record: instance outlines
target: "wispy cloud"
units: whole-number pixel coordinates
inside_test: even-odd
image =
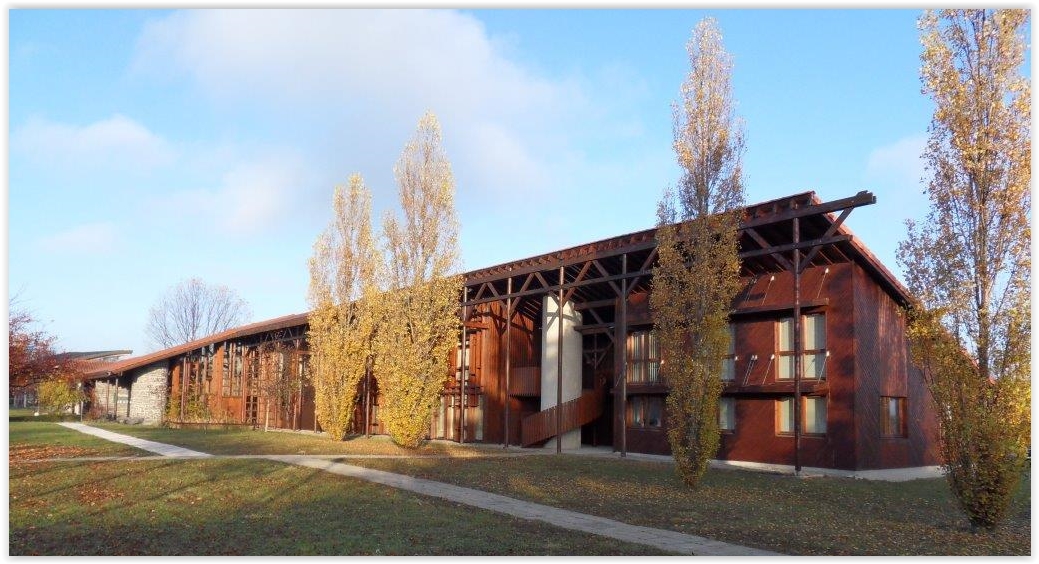
[[[66,124],[38,118],[31,119],[12,133],[12,151],[36,165],[41,165],[53,172],[63,172],[73,175],[96,171],[146,172],[173,162],[175,155],[169,144],[142,124],[122,115],[115,115],[109,118],[85,125]]]
[[[183,190],[152,200],[148,206],[154,214],[165,215],[175,213],[182,219],[229,235],[252,235],[273,230],[297,219],[297,213],[301,207],[301,194],[305,194],[314,183],[307,172],[301,157],[291,153],[278,154],[266,153],[251,159],[244,159],[225,164],[226,170],[213,187]]]
[[[902,138],[892,143],[874,149],[868,157],[866,169],[867,176],[872,179],[901,184],[908,188],[917,188],[925,173],[925,164],[921,156],[926,146],[927,138],[923,133]]]
[[[117,242],[117,231],[114,225],[108,222],[100,222],[80,225],[42,238],[38,241],[39,248],[45,252],[90,255],[106,254],[114,250]]]

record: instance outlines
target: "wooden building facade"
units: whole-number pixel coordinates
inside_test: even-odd
[[[747,207],[740,231],[742,289],[731,310],[732,349],[723,364],[724,386],[718,418],[724,429],[718,459],[748,463],[856,471],[938,465],[936,420],[921,375],[909,363],[903,311],[910,301],[906,290],[843,224],[853,209],[876,202],[869,192],[825,203],[809,192]],[[583,445],[612,446],[615,451],[668,455],[664,401],[668,391],[665,361],[657,349],[649,303],[656,243],[651,229],[466,273],[460,311],[463,322],[459,344],[428,434],[433,439],[566,449]],[[238,328],[178,347],[117,363],[93,377],[132,388],[134,373],[157,365],[167,370],[163,422],[204,421],[320,431],[314,414],[313,391],[309,384],[305,313]],[[380,434],[378,375],[360,383],[355,432]]]

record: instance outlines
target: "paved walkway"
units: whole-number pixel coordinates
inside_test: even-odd
[[[541,521],[559,527],[593,534],[682,554],[713,556],[756,556],[779,555],[776,553],[727,543],[674,531],[631,525],[610,519],[557,508],[482,491],[419,478],[340,463],[320,457],[303,455],[264,455],[255,457],[311,468],[367,481],[529,520]],[[59,423],[63,426],[115,442],[119,442],[168,456],[179,457],[210,457],[211,455],[116,433],[76,423]]]
[[[58,425],[113,442],[121,443],[164,456],[183,457],[210,457],[210,454],[196,451],[168,444],[151,441],[113,432],[79,423],[67,422],[62,422]]]

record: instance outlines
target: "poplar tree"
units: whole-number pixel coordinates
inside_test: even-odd
[[[917,301],[909,313],[908,333],[913,362],[921,369],[935,403],[940,429],[940,442],[949,484],[973,527],[990,529],[1003,520],[1027,462],[1030,420],[1030,82],[1021,73],[1026,45],[1023,35],[1029,18],[1027,10],[945,10],[925,12],[919,21],[922,34],[922,91],[936,103],[924,156],[929,175],[925,190],[931,206],[925,223],[907,222],[908,238],[900,244],[899,257],[909,288]]]
[[[388,433],[396,444],[409,448],[418,446],[429,430],[433,409],[437,405],[449,372],[449,358],[457,343],[459,326],[458,301],[462,288],[457,245],[458,223],[454,206],[455,185],[450,163],[443,147],[440,126],[435,115],[428,111],[421,119],[414,137],[405,147],[394,169],[403,213],[403,222],[388,214],[383,222],[387,249],[389,291],[385,296],[386,316],[379,333],[376,373],[383,399],[381,414]]]
[[[315,392],[315,409],[318,422],[333,440],[342,440],[352,427],[359,382],[372,368],[374,361],[374,338],[378,324],[379,304],[378,285],[381,257],[373,237],[371,222],[371,196],[359,174],[350,176],[348,188],[336,187],[333,198],[334,218],[315,243],[313,255],[309,262],[310,278],[309,298],[312,310],[309,316],[308,340],[312,357],[312,381]]]
[[[681,102],[673,105],[674,148],[683,173],[677,188],[667,190],[658,207],[658,263],[654,269],[651,304],[663,365],[661,371],[671,388],[666,403],[668,438],[680,477],[695,488],[719,446],[718,402],[721,390],[722,361],[730,340],[727,324],[730,307],[739,287],[738,229],[744,198],[740,162],[744,147],[742,124],[735,114],[731,83],[732,58],[723,48],[722,37],[715,20],[708,18],[699,22],[687,47],[692,68],[681,89]]]

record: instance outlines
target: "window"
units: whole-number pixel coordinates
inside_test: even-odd
[[[629,334],[627,341],[627,381],[633,383],[658,383],[660,379],[659,374],[660,360],[659,345],[655,334],[651,331],[637,331]]]
[[[821,379],[825,378],[826,350],[826,336],[825,317],[822,313],[804,316],[803,374],[805,378],[814,379]]]
[[[881,397],[881,432],[883,437],[907,437],[906,420],[906,398],[902,397]]]
[[[724,382],[732,382],[735,378],[735,324],[728,324],[729,341],[729,345],[726,356],[722,360],[721,380]]]
[[[825,397],[802,396],[802,433],[807,434],[826,434],[826,417],[827,409]],[[792,434],[794,430],[793,407],[795,398],[787,397],[777,401],[777,432],[781,434]]]
[[[663,398],[654,396],[632,396],[629,401],[629,423],[632,428],[660,428],[662,425],[662,418]]]
[[[827,406],[825,397],[802,397],[804,413],[804,433],[809,434],[824,434],[826,431],[826,423]]]
[[[226,397],[236,397],[241,396],[242,390],[242,347],[231,345],[224,348],[222,371],[222,395]]]
[[[825,377],[825,367],[827,355],[826,346],[825,314],[814,314],[802,316],[803,354],[803,377],[810,379],[821,379]],[[777,339],[776,353],[777,371],[777,380],[793,379],[794,375],[795,346],[794,341],[794,318],[779,319],[776,335]]]
[[[731,397],[722,397],[719,401],[719,427],[722,432],[735,430],[735,400]]]

